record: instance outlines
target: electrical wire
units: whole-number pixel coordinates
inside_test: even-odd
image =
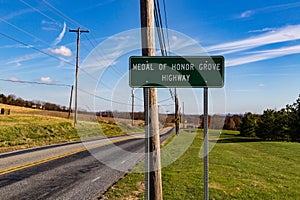
[[[95,97],[96,98],[110,102],[122,105],[126,105],[130,106],[133,104],[129,104],[116,101],[102,97],[99,96],[91,93],[82,89],[78,88],[78,90],[80,90],[82,92]],[[143,105],[142,105],[136,105],[134,106],[143,107]]]
[[[88,28],[82,25],[78,22],[72,19],[65,14],[54,6],[47,1],[45,0],[43,0],[44,4],[49,8],[53,10],[50,12],[52,12],[60,17],[71,24],[75,25],[73,26],[83,27],[87,29],[89,29]],[[87,40],[88,40],[90,44],[96,51],[99,55],[101,55],[96,47],[93,43],[88,37],[87,35],[84,35]],[[112,65],[110,68],[111,69],[117,74],[117,75],[122,76],[122,74],[116,70]],[[97,56],[92,55],[99,64],[102,63],[98,60]],[[85,43],[82,43],[87,51],[88,52],[90,52],[85,45]]]
[[[164,32],[162,26],[162,18],[161,18],[159,2],[160,1],[156,0],[155,8],[156,18],[155,16],[157,29],[158,31],[158,35],[162,53],[162,55],[167,55],[168,53],[167,48],[166,50],[166,45]],[[47,7],[51,9],[53,13],[57,15],[74,25],[83,26],[60,11],[47,1],[43,0],[43,1],[47,6]],[[16,39],[5,34],[0,32],[1,35],[17,42],[25,46],[29,47],[42,53],[48,56],[56,59],[63,62],[71,65],[73,66],[75,65],[71,63],[54,56],[37,48],[30,46],[23,42]],[[40,10],[34,7],[28,3],[22,0],[19,1],[21,2],[29,7],[35,11],[46,17],[60,26],[62,26],[62,24],[45,14]],[[80,67],[79,68],[90,77],[95,80],[98,81],[98,79],[94,77],[88,72],[87,71]],[[165,0],[164,1],[164,8],[165,22],[167,28],[166,8],[165,4]],[[95,46],[90,39],[86,36],[85,35],[86,38],[93,47],[96,48]],[[91,94],[89,95],[93,95],[98,98],[109,101],[114,102],[114,101],[109,100],[95,95]],[[110,68],[116,73],[121,76],[121,73],[115,70],[113,66]],[[167,31],[168,47],[170,51],[170,47],[168,33]],[[36,37],[38,40],[43,42],[42,40],[31,34],[30,36],[32,37]],[[173,98],[174,98],[171,90],[170,88],[171,98]],[[105,83],[101,82],[100,83],[109,88]],[[115,102],[119,104],[130,105],[119,102]],[[19,28],[15,27],[16,28],[26,34],[26,33]],[[136,97],[138,99],[142,101],[144,101],[143,100]],[[97,58],[96,60],[100,63],[100,62]],[[163,100],[159,102],[162,102],[167,100]],[[97,49],[97,53],[99,53]]]
[[[51,13],[52,12],[60,17],[71,24],[75,25],[73,26],[83,27],[87,29],[89,29],[88,28],[82,25],[78,22],[72,19],[66,15],[61,11],[48,2],[49,1],[43,0],[43,1],[46,5],[48,8],[52,9]],[[101,57],[101,55],[96,47],[93,43],[88,37],[86,34],[84,36],[88,41],[93,48],[97,50],[96,51]],[[113,66],[109,68],[112,69],[117,75],[121,76],[123,75],[119,72],[118,72]],[[97,56],[92,55],[99,64],[101,63],[98,58]],[[82,43],[87,52],[90,52],[86,46],[85,43]],[[86,73],[88,73],[89,72],[82,70]],[[107,85],[105,84],[103,83],[103,85]]]
[[[63,25],[62,24],[58,22],[54,19],[43,13],[43,12],[36,8],[31,5],[23,0],[19,0],[19,1],[29,7],[35,11],[39,13],[45,17],[56,23],[61,27],[63,27]]]
[[[49,83],[42,82],[30,81],[14,80],[4,79],[0,78],[0,81],[10,82],[17,83],[21,83],[34,84],[41,85],[56,86],[71,87],[73,86],[66,84]]]
[[[168,24],[167,15],[166,8],[166,4],[165,0],[163,0],[164,10],[164,14],[165,22],[167,37],[166,35],[168,45],[168,49],[167,54],[169,55],[171,50],[170,49],[170,42],[169,37]]]
[[[81,25],[81,24],[74,20],[69,17],[62,12],[47,1],[45,0],[42,1],[47,5],[48,9],[49,7],[56,12],[56,15],[60,16],[60,17],[74,25],[79,26],[77,27],[82,27],[87,29],[89,29],[85,27]]]
[[[80,27],[80,24],[74,20],[73,20],[64,14],[60,14],[63,13],[60,11],[49,3],[50,2],[44,1],[47,4],[55,10],[57,11],[55,12],[59,14],[58,15],[67,21],[74,25],[79,25]],[[29,7],[35,11],[46,17],[57,24],[61,26],[62,26],[61,23],[45,14],[40,10],[34,7],[23,0],[20,0],[20,2],[21,2]],[[84,69],[79,66],[78,68],[83,72],[89,76],[92,79],[96,81],[98,81],[98,79],[96,78]],[[59,60],[65,62],[65,61],[52,55],[40,50],[36,48],[32,47],[34,49],[42,53]],[[101,81],[100,82],[101,84],[107,88],[109,88],[111,87]],[[18,41],[20,43],[24,45],[25,43]],[[74,66],[74,64],[67,62],[71,65]],[[6,36],[8,35],[4,34],[2,35],[6,35]],[[16,42],[16,39],[12,39],[15,40]]]
[[[52,45],[47,42],[39,38],[32,34],[17,26],[13,24],[2,18],[0,18],[1,21],[11,26],[20,31],[33,38],[39,41],[40,41],[45,44],[49,46],[50,46]]]
[[[33,46],[31,45],[29,45],[19,40],[8,35],[4,33],[0,32],[0,36],[1,35],[9,39],[19,43],[25,46],[26,47],[33,49],[41,53],[57,60],[73,66],[75,65],[71,63],[66,61],[65,60],[50,54]]]
[[[168,54],[167,50],[166,49],[166,45],[165,38],[163,30],[163,26],[162,22],[160,9],[159,2],[160,1],[156,0],[154,2],[154,11],[155,23],[156,25],[159,42],[162,56],[167,56]],[[174,101],[175,101],[175,97],[174,92],[173,92],[170,87],[169,91],[171,96],[173,100]],[[164,11],[165,15],[166,29],[167,27],[167,20],[166,13],[165,0],[164,2]],[[166,35],[168,42],[168,47],[169,45],[169,36],[167,31],[167,37]],[[170,46],[169,49],[170,51]]]
[[[156,28],[158,36],[159,42],[160,47],[162,56],[167,56],[166,53],[165,46],[165,42],[163,30],[160,11],[159,8],[158,1],[156,0],[154,6],[154,13]]]
[[[144,102],[144,100],[138,97],[134,96],[134,98],[142,102]]]
[[[89,38],[85,35],[86,38],[89,42],[94,48],[97,53],[98,53],[101,57],[102,53],[100,53],[96,47]],[[109,69],[112,69],[117,75],[122,76],[124,75],[122,74],[116,70],[113,66],[110,66]],[[95,60],[100,64],[101,62],[97,59],[99,58],[93,55],[91,56],[94,56]]]
[[[159,103],[167,101],[173,98],[171,97],[168,98],[157,102]]]
[[[176,104],[162,104],[161,106],[161,104],[158,106],[167,107],[174,106]]]

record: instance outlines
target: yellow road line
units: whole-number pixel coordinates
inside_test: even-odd
[[[17,166],[10,168],[5,169],[0,171],[0,175],[2,175],[17,171],[23,169],[27,168],[44,163],[55,160],[72,155],[88,150],[89,150],[100,147],[119,142],[134,139],[139,137],[125,137],[127,138],[117,139],[113,141],[110,140],[104,143],[96,145],[86,148],[80,148],[76,150],[61,154],[47,158],[29,163],[23,165]]]

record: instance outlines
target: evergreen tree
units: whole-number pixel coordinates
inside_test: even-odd
[[[275,118],[275,111],[271,109],[266,109],[263,114],[258,121],[257,126],[258,124],[256,131],[257,132],[256,135],[257,136],[261,138],[271,140],[273,139]]]
[[[288,117],[287,113],[285,109],[283,109],[274,113],[274,119],[275,117],[273,133],[274,135],[273,139],[275,140],[279,140],[288,141],[290,140],[289,133],[288,121]]]
[[[286,108],[288,118],[288,122],[289,134],[292,141],[296,141],[300,142],[300,94],[298,98],[296,101],[293,105],[287,105]]]
[[[257,125],[257,121],[258,117],[254,115],[250,112],[247,112],[242,119],[242,121],[240,129],[240,135],[247,137],[252,137],[256,136],[256,133],[255,133]]]
[[[285,109],[279,110],[281,111],[276,111],[271,109],[267,109],[260,118],[258,122],[257,133],[256,135],[261,138],[271,140],[283,140],[287,141],[289,140],[288,127],[287,113]]]

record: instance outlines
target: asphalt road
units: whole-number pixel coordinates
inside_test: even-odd
[[[107,139],[67,145],[17,153],[9,155],[0,155],[0,200],[13,199],[28,199],[32,200],[39,199],[70,199],[74,200],[79,199],[94,199],[104,193],[108,188],[122,177],[140,161],[144,158],[143,154],[144,150],[144,139],[137,136],[128,136],[124,137],[119,137],[108,140]],[[172,131],[168,131],[165,135],[161,136],[161,140],[165,140],[170,135]],[[108,144],[113,142],[115,144]]]

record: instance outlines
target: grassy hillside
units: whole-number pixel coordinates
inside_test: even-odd
[[[75,141],[82,139],[86,139],[104,136],[113,136],[122,135],[127,133],[142,132],[144,128],[140,126],[132,127],[125,122],[118,125],[116,123],[104,122],[96,123],[98,122],[88,122],[92,117],[95,121],[95,116],[91,115],[80,115],[81,119],[79,120],[88,120],[79,122],[75,129],[73,125],[73,119],[66,119],[67,113],[63,112],[49,111],[13,106],[4,104],[0,104],[0,108],[11,109],[10,115],[0,115],[0,152],[5,152],[14,150],[59,143]],[[127,120],[129,124],[132,122]]]
[[[17,114],[19,115],[0,116],[0,152],[26,148],[31,147],[40,146],[59,143],[79,140],[76,129],[73,126],[71,121],[66,119],[60,118],[49,117],[41,116],[21,115]]]
[[[0,108],[10,109],[11,110],[11,114],[21,114],[36,115],[49,116],[54,117],[67,118],[68,116],[68,112],[63,112],[53,111],[37,109],[23,107],[10,105],[0,103]],[[71,116],[72,118],[72,115]]]
[[[221,139],[212,150],[210,154],[209,163],[210,199],[279,199],[299,199],[300,195],[300,143],[274,142],[264,142],[257,139],[246,138],[237,136],[238,132],[228,131],[223,131]],[[201,131],[197,135],[193,143],[182,157],[171,165],[162,169],[163,187],[164,199],[176,200],[187,199],[203,199],[203,159],[199,157],[199,153],[203,140],[203,132]],[[107,192],[104,199],[144,199],[144,174],[130,174],[120,181]],[[189,133],[185,132],[180,135],[181,138],[190,137]]]

